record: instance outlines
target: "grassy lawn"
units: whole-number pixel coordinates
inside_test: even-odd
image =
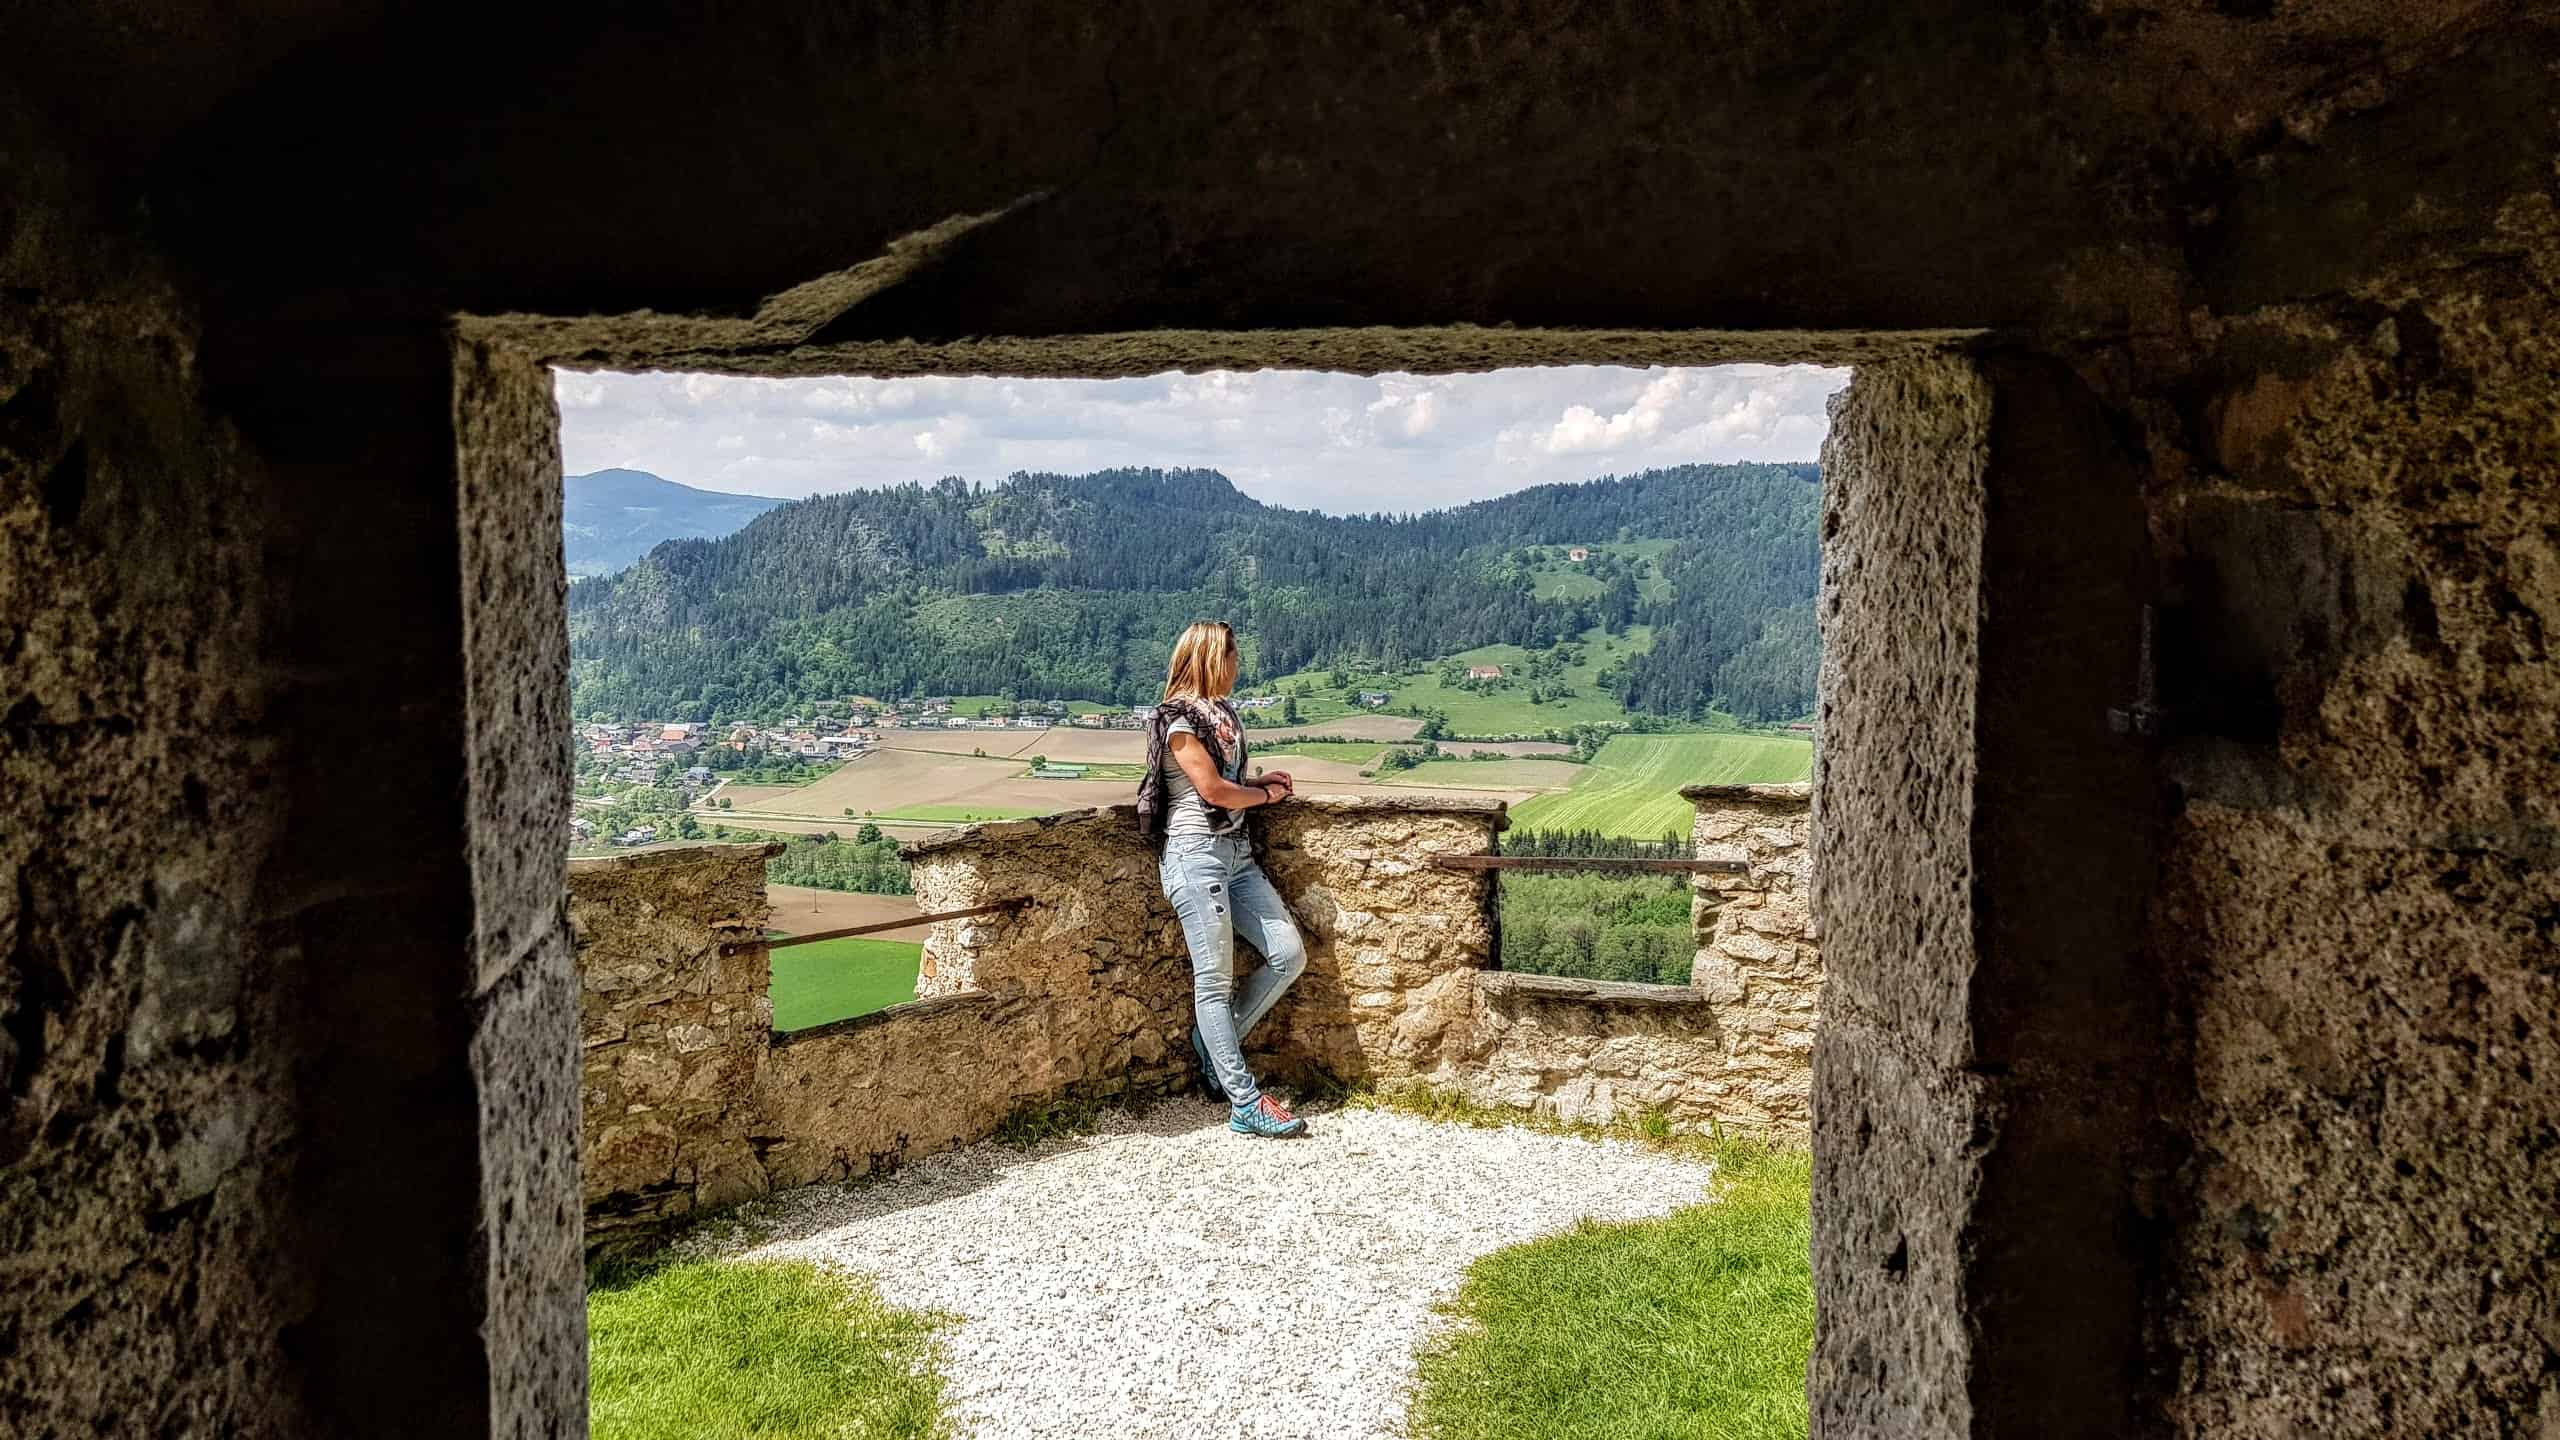
[[[1344,691],[1324,688],[1331,672],[1319,670],[1277,677],[1252,687],[1255,693],[1276,693],[1301,683],[1313,690],[1299,701],[1303,721],[1311,723],[1357,710],[1350,700],[1362,689],[1387,690],[1393,696],[1386,713],[1410,714],[1425,710],[1444,711],[1452,734],[1492,735],[1533,733],[1577,724],[1626,720],[1626,712],[1616,699],[1593,684],[1594,676],[1613,663],[1651,646],[1650,628],[1632,625],[1615,637],[1595,628],[1582,636],[1583,662],[1566,668],[1561,678],[1579,694],[1534,705],[1528,699],[1530,684],[1525,678],[1482,693],[1440,683],[1437,663],[1420,675],[1393,676],[1345,668],[1345,678],[1352,683]],[[1530,654],[1520,646],[1491,644],[1444,657],[1461,665],[1497,665],[1516,673]]]
[[[1762,734],[1702,733],[1659,735],[1624,735],[1611,738],[1568,791],[1527,800],[1511,812],[1514,826],[1524,829],[1594,829],[1606,834],[1652,839],[1667,830],[1687,831],[1695,810],[1676,793],[1685,784],[1798,782],[1809,777],[1813,750],[1810,740]]]
[[[868,1013],[914,999],[922,948],[919,943],[854,937],[771,951],[773,1026],[778,1031],[792,1031]]]
[[[1614,1225],[1586,1223],[1572,1232],[1497,1252],[1475,1263],[1451,1310],[1462,1324],[1422,1354],[1412,1422],[1422,1440],[1796,1440],[1809,1432],[1805,1374],[1815,1325],[1809,1257],[1810,1156],[1726,1146],[1719,1154],[1718,1199],[1656,1220]]]
[[[944,1436],[937,1318],[890,1308],[867,1281],[804,1264],[681,1261],[591,1276],[588,1299],[592,1433],[600,1440],[814,1440],[853,1435],[921,1440]]]
[[[1540,556],[1530,570],[1533,597],[1543,600],[1586,599],[1602,595],[1607,587],[1590,573],[1589,566],[1569,560],[1569,547],[1561,545],[1534,547]],[[1647,601],[1668,598],[1671,587],[1660,571],[1660,560],[1677,544],[1669,538],[1626,542],[1593,542],[1586,547],[1596,554],[1606,554],[1639,562],[1636,568],[1638,595]]]

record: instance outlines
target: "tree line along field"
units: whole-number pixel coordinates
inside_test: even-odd
[[[1810,777],[1813,747],[1809,740],[1774,735],[1714,732],[1689,734],[1620,735],[1610,739],[1567,789],[1528,800],[1512,810],[1513,826],[1522,829],[1592,829],[1604,834],[1641,838],[1688,829],[1694,808],[1677,794],[1682,786],[1706,784],[1780,783],[1802,781]]]

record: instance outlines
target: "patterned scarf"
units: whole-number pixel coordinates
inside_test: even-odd
[[[1169,752],[1168,735],[1170,725],[1180,719],[1190,719],[1196,737],[1207,749],[1214,769],[1222,776],[1228,773],[1227,757],[1218,739],[1221,721],[1236,734],[1236,774],[1245,774],[1250,755],[1241,719],[1227,701],[1205,702],[1178,696],[1159,705],[1148,723],[1147,765],[1139,781],[1137,801],[1140,832],[1150,845],[1161,850],[1165,842],[1170,810],[1164,775]],[[1221,830],[1241,822],[1243,812],[1208,806]]]

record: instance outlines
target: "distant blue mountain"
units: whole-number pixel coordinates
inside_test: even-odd
[[[563,527],[567,568],[572,576],[612,573],[625,568],[665,540],[677,538],[718,538],[735,532],[766,511],[787,502],[779,499],[699,490],[635,469],[610,469],[565,477]]]

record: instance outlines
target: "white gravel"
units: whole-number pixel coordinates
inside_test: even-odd
[[[1110,1112],[1093,1135],[1051,1142],[1029,1153],[986,1144],[926,1159],[881,1181],[803,1189],[771,1197],[751,1213],[764,1238],[730,1252],[760,1258],[809,1258],[874,1274],[892,1303],[958,1315],[948,1339],[949,1402],[961,1432],[981,1440],[1102,1435],[1213,1440],[1400,1436],[1416,1347],[1473,1258],[1576,1222],[1650,1217],[1702,1199],[1712,1167],[1622,1142],[1597,1142],[1516,1129],[1471,1129],[1365,1109],[1311,1115],[1311,1137],[1282,1142],[1230,1135],[1222,1109],[1184,1100],[1135,1116]]]

